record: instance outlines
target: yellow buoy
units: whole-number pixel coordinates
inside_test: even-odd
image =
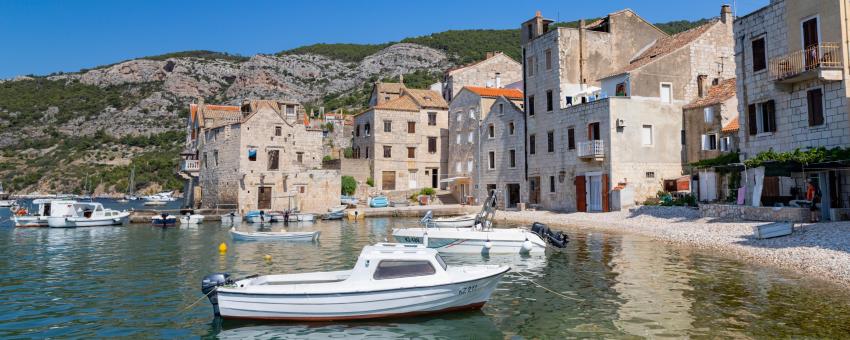
[[[267,262],[271,262],[272,258],[271,255],[265,255],[264,258]]]
[[[222,242],[219,246],[219,251],[223,253],[227,251],[227,247],[226,243]]]

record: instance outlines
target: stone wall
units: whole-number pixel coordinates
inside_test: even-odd
[[[734,96],[721,103],[707,106],[683,109],[683,120],[685,132],[685,151],[683,163],[686,164],[717,157],[722,154],[719,147],[719,139],[728,135],[722,132],[722,128],[726,125],[734,118],[738,118],[737,105],[737,97]],[[717,134],[717,139],[716,150],[702,150],[702,134]],[[705,122],[705,109],[710,106],[713,114],[711,122]],[[738,148],[737,141],[737,133],[734,133],[733,140],[730,150],[731,152]]]
[[[500,73],[500,85],[503,86],[517,82],[522,81],[522,65],[508,56],[498,51],[492,56],[480,62],[464,67],[448,71],[445,82],[444,97],[448,101],[454,100],[456,96],[464,86],[496,87],[496,73]]]
[[[782,222],[787,221],[798,223],[803,223],[808,222],[810,218],[810,214],[809,210],[805,208],[785,207],[778,208],[770,207],[757,207],[738,205],[706,204],[700,204],[699,207],[701,217],[708,218],[717,218],[748,221]]]
[[[494,125],[495,138],[490,138],[485,134],[481,140],[481,152],[478,158],[478,164],[482,165],[479,188],[476,192],[476,197],[479,203],[484,202],[488,194],[487,189],[488,185],[495,185],[497,190],[501,190],[502,194],[497,200],[498,208],[505,209],[508,197],[507,184],[519,185],[520,203],[527,202],[528,192],[527,184],[524,177],[525,165],[524,151],[525,147],[524,131],[525,127],[523,118],[524,112],[508,100],[504,98],[498,98],[491,107],[490,112],[483,120],[481,124],[485,133],[490,124]],[[494,152],[495,164],[494,169],[489,169],[489,152]],[[510,166],[510,150],[515,150],[515,166]],[[494,109],[499,104],[503,104],[504,111],[500,113]],[[513,123],[513,134],[509,130],[509,125]]]

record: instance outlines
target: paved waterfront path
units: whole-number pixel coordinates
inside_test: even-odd
[[[558,213],[545,211],[497,212],[496,217],[497,223],[501,221],[528,224],[535,221],[545,223],[552,227],[581,227],[613,232],[624,232],[641,234],[658,240],[712,250],[716,250],[719,254],[730,255],[740,259],[797,271],[840,284],[850,288],[850,222],[823,223],[798,225],[794,233],[788,236],[764,240],[754,239],[753,227],[768,222],[736,222],[700,217],[697,210],[679,207],[648,207],[644,206],[627,211],[604,213]]]

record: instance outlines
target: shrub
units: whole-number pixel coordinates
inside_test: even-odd
[[[432,188],[428,187],[421,189],[420,194],[423,195],[430,196],[435,194],[437,192]]]
[[[345,158],[353,158],[353,149],[350,147],[348,147],[344,149],[343,153]]]
[[[323,158],[323,162],[328,162],[333,160],[333,157],[330,155],[325,155]]]
[[[366,181],[366,184],[370,186],[370,187],[374,187],[374,179],[372,177],[368,177]]]
[[[355,192],[357,185],[356,180],[351,176],[342,176],[341,187],[341,193],[344,195],[351,195]]]

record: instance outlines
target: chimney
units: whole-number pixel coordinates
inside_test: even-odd
[[[734,18],[732,13],[731,6],[727,4],[723,4],[721,8],[720,20],[725,24],[731,24]]]
[[[404,81],[403,74],[399,74],[399,83],[404,84]]]
[[[498,88],[502,88],[501,83],[501,76],[500,72],[496,72],[495,75],[495,87]]]

